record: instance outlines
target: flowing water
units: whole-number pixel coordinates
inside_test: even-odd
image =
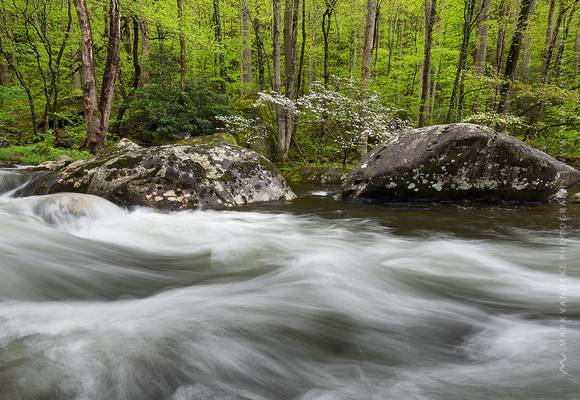
[[[85,400],[302,399],[306,400],[357,399],[442,399],[578,399],[580,388],[580,207],[537,205],[513,207],[430,205],[417,206],[373,205],[338,200],[332,190],[299,189],[300,198],[291,203],[268,204],[231,211],[188,211],[169,213],[144,208],[124,209],[96,196],[72,194],[21,197],[30,192],[32,176],[18,169],[0,171],[0,330],[0,399]]]

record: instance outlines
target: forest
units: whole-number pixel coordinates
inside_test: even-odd
[[[463,121],[481,124],[516,137],[556,157],[573,159],[580,155],[580,0],[194,0],[0,0],[0,145],[0,160],[36,163],[65,154],[82,159],[125,137],[144,145],[191,142],[215,134],[282,162],[350,165],[373,146],[405,128]]]

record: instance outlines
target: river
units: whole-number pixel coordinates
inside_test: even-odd
[[[355,400],[578,399],[580,381],[580,207],[545,205],[504,206],[478,205],[376,205],[339,200],[335,188],[297,187],[298,199],[289,203],[269,203],[227,211],[195,210],[169,213],[144,208],[124,209],[96,196],[73,194],[18,197],[29,192],[31,175],[19,170],[0,170],[0,309],[0,399],[85,400],[250,400]]]

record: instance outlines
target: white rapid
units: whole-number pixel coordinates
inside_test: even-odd
[[[514,224],[478,237],[448,232],[449,221],[470,213],[450,211],[442,221],[441,233],[426,222],[440,214],[419,210],[381,211],[389,216],[397,212],[397,228],[370,212],[366,218],[354,217],[328,218],[320,206],[341,208],[341,203],[328,198],[296,208],[280,205],[258,211],[190,211],[166,213],[141,208],[126,210],[96,196],[68,194],[14,198],[29,178],[21,171],[0,171],[0,271],[0,400],[39,399],[201,400],[282,399],[326,400],[337,399],[451,400],[480,399],[577,399],[580,388],[580,243],[577,229],[578,214],[570,211],[565,240],[561,240],[558,219],[551,226],[522,227],[518,219],[535,217],[532,209],[512,209]],[[398,232],[405,223],[421,224],[412,235]],[[349,204],[361,214],[373,209],[367,205]],[[565,280],[561,279],[559,264],[565,264]],[[562,307],[566,321],[560,321]]]

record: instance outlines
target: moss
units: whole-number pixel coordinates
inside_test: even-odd
[[[231,144],[236,145],[238,144],[236,139],[233,135],[226,133],[218,133],[210,135],[199,136],[181,140],[177,142],[178,144],[191,145],[209,144],[211,145],[218,144],[223,142]]]
[[[218,180],[224,182],[234,182],[236,181],[236,177],[235,176],[232,172],[231,170],[227,170]]]
[[[132,157],[127,157],[129,156],[119,158],[115,161],[107,166],[109,168],[125,169],[134,168],[138,165],[143,162],[144,158],[143,156],[139,155],[140,156]]]
[[[31,145],[13,145],[1,148],[0,149],[0,161],[7,161],[13,163],[17,163],[31,165],[37,165],[46,161],[56,160],[61,157],[68,156],[75,160],[92,158],[92,156],[89,152],[72,149],[53,148],[52,146],[49,146],[42,142]]]
[[[231,168],[241,172],[242,173],[246,175],[248,175],[252,173],[252,172],[256,170],[257,165],[261,165],[261,163],[257,163],[253,161],[245,161],[241,162],[238,162],[232,163]],[[268,171],[272,168],[268,167],[267,169]]]

